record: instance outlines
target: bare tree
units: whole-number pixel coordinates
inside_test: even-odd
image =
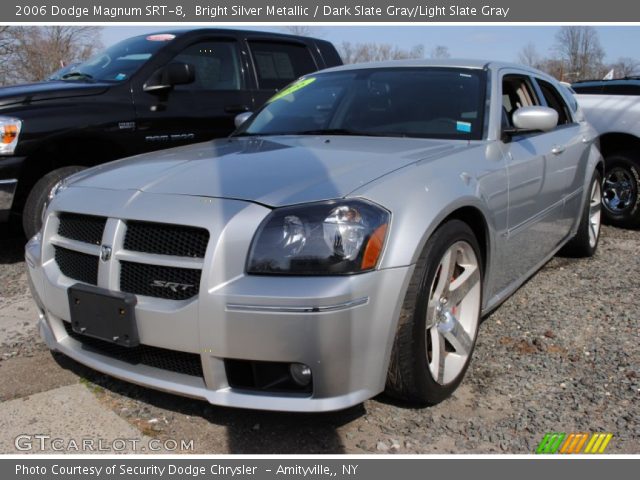
[[[316,27],[308,25],[289,25],[282,28],[282,30],[286,33],[299,36],[312,37],[324,37],[324,32],[320,27]]]
[[[5,42],[8,48],[3,51],[1,63],[3,76],[2,83],[11,83],[27,81],[40,81],[45,79],[56,70],[67,64],[86,59],[96,52],[102,46],[99,39],[101,27],[87,26],[48,26],[44,27],[30,26],[8,26],[1,32],[0,45]]]
[[[559,80],[563,81],[567,81],[565,74],[566,69],[565,65],[563,61],[559,59],[549,58],[541,59],[538,64],[535,68],[543,71],[553,77]]]
[[[525,65],[535,68],[540,68],[542,63],[542,59],[538,53],[536,48],[534,44],[530,42],[522,48],[518,54],[518,62]]]
[[[451,55],[447,46],[441,45],[437,45],[431,50],[430,55],[430,57],[434,59],[446,59],[451,57]]]
[[[12,45],[9,33],[10,26],[1,26],[0,29],[0,84],[5,84],[10,71],[10,61],[9,61],[12,51]]]
[[[565,63],[564,78],[560,80],[572,81],[590,78],[598,78],[599,74],[603,71],[603,65],[604,51],[601,46],[597,32],[594,27],[588,26],[564,26],[557,32],[555,48],[560,58]]]
[[[384,43],[380,44],[371,42],[369,43],[361,43],[353,44],[350,42],[342,42],[338,49],[344,63],[347,64],[389,60],[415,58],[424,58],[424,45],[414,45],[410,50],[400,49],[399,47]]]
[[[609,69],[614,69],[614,78],[622,78],[637,75],[640,73],[640,62],[636,59],[628,57],[620,57],[616,62],[612,64],[607,67]]]
[[[415,45],[410,49],[406,55],[406,57],[401,57],[404,58],[412,58],[416,59],[425,57],[425,50],[424,45],[420,44],[416,45]]]

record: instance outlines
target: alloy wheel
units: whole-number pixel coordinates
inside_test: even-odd
[[[464,241],[458,241],[449,247],[441,259],[430,291],[429,302],[427,306],[426,333],[426,350],[430,373],[436,382],[445,385],[456,379],[464,369],[474,344],[478,328],[481,294],[480,271],[478,259],[471,245]]]
[[[610,211],[615,214],[621,213],[632,206],[635,200],[634,183],[631,172],[623,168],[615,167],[607,173],[604,183],[604,190],[602,194],[604,206]]]
[[[597,243],[600,231],[601,223],[602,188],[599,182],[596,180],[593,184],[590,195],[589,212],[589,244],[592,249]]]

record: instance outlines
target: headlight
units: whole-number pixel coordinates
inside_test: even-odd
[[[248,273],[257,274],[323,275],[352,274],[371,270],[375,268],[383,248],[390,217],[389,212],[381,207],[363,200],[354,199],[308,204],[275,209],[263,222],[254,237],[249,256],[247,268]]]
[[[7,155],[13,154],[17,145],[22,123],[22,121],[18,119],[9,117],[0,117],[0,154]]]

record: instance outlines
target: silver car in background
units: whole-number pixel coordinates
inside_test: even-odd
[[[77,174],[53,188],[42,231],[27,244],[26,256],[33,295],[41,313],[40,331],[49,347],[97,370],[142,385],[229,406],[270,410],[323,411],[347,408],[382,392],[424,405],[442,401],[460,384],[471,359],[481,317],[493,310],[560,249],[577,256],[593,256],[599,240],[602,161],[592,128],[575,114],[565,90],[544,73],[520,66],[493,62],[421,60],[347,66],[305,76],[277,94],[229,138],[125,159]]]

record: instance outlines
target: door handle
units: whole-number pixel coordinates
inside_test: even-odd
[[[551,153],[555,155],[559,155],[565,151],[565,147],[563,146],[555,146],[551,149]]]
[[[224,111],[227,113],[241,113],[246,112],[250,110],[250,107],[246,105],[230,105],[224,107]]]

